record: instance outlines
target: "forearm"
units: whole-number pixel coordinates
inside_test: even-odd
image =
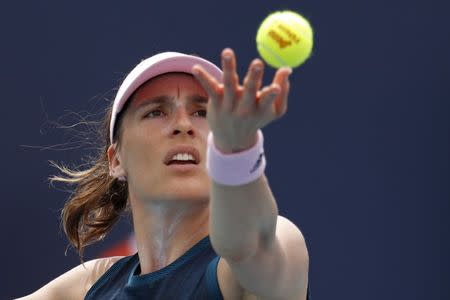
[[[269,186],[267,179],[264,175],[249,184],[238,186],[228,186],[222,185],[212,182],[211,186],[210,213],[210,237],[212,244],[218,255],[225,257],[237,259],[249,255],[258,249],[262,243],[269,243],[273,241],[275,237],[275,232],[278,213],[278,208]]]

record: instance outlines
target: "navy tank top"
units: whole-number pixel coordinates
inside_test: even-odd
[[[219,287],[216,274],[217,266],[220,257],[216,254],[211,245],[209,235],[201,240],[180,257],[166,267],[148,274],[140,275],[140,267],[138,255],[137,253],[131,256],[124,257],[111,266],[97,281],[91,288],[86,295],[85,300],[109,300],[118,299],[122,300],[153,299],[200,299],[223,300]]]
[[[96,282],[89,290],[86,295],[85,300],[112,300],[116,299],[125,300],[151,299],[154,300],[176,300],[223,300],[220,290],[217,278],[217,265],[220,257],[215,252],[211,245],[209,236],[206,236],[176,260],[167,266],[161,269],[145,275],[140,275],[140,267],[138,255],[137,253],[131,256],[127,256],[119,260],[110,267]]]

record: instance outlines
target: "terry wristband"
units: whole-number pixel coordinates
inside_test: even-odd
[[[253,181],[260,177],[264,173],[266,162],[263,146],[263,135],[261,130],[257,130],[257,141],[255,145],[249,149],[237,153],[227,154],[222,153],[215,147],[212,132],[209,133],[208,138],[206,168],[211,178],[216,182],[220,184],[232,186],[244,185]]]

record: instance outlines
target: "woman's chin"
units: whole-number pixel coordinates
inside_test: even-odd
[[[209,193],[201,193],[198,189],[196,190],[191,190],[187,187],[186,189],[182,191],[178,191],[174,192],[174,191],[167,193],[165,198],[177,199],[191,201],[204,201],[209,199]]]
[[[209,184],[205,184],[205,182],[189,181],[191,182],[181,182],[181,181],[175,184],[172,184],[163,190],[159,191],[162,198],[169,199],[180,200],[182,199],[196,201],[204,201],[209,200]]]
[[[143,180],[137,183],[134,189],[139,192],[136,194],[145,198],[156,199],[162,199],[183,200],[181,199],[196,201],[205,201],[209,200],[210,186],[210,181],[207,175],[203,176],[193,176],[189,178],[167,178],[163,176],[159,178],[160,180],[153,181],[149,184],[149,180]]]

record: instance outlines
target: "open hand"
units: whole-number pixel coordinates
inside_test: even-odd
[[[254,59],[251,63],[242,85],[240,85],[238,75],[236,71],[236,59],[234,53],[230,48],[225,48],[221,55],[223,75],[223,83],[219,82],[199,65],[195,65],[191,71],[205,90],[209,97],[209,101],[207,109],[207,119],[214,136],[214,143],[221,152],[226,153],[238,152],[249,148],[256,143],[256,132],[274,120],[280,118],[286,113],[289,88],[289,76],[292,71],[288,66],[278,69],[270,85],[261,88],[263,75],[264,63],[259,59]]]

